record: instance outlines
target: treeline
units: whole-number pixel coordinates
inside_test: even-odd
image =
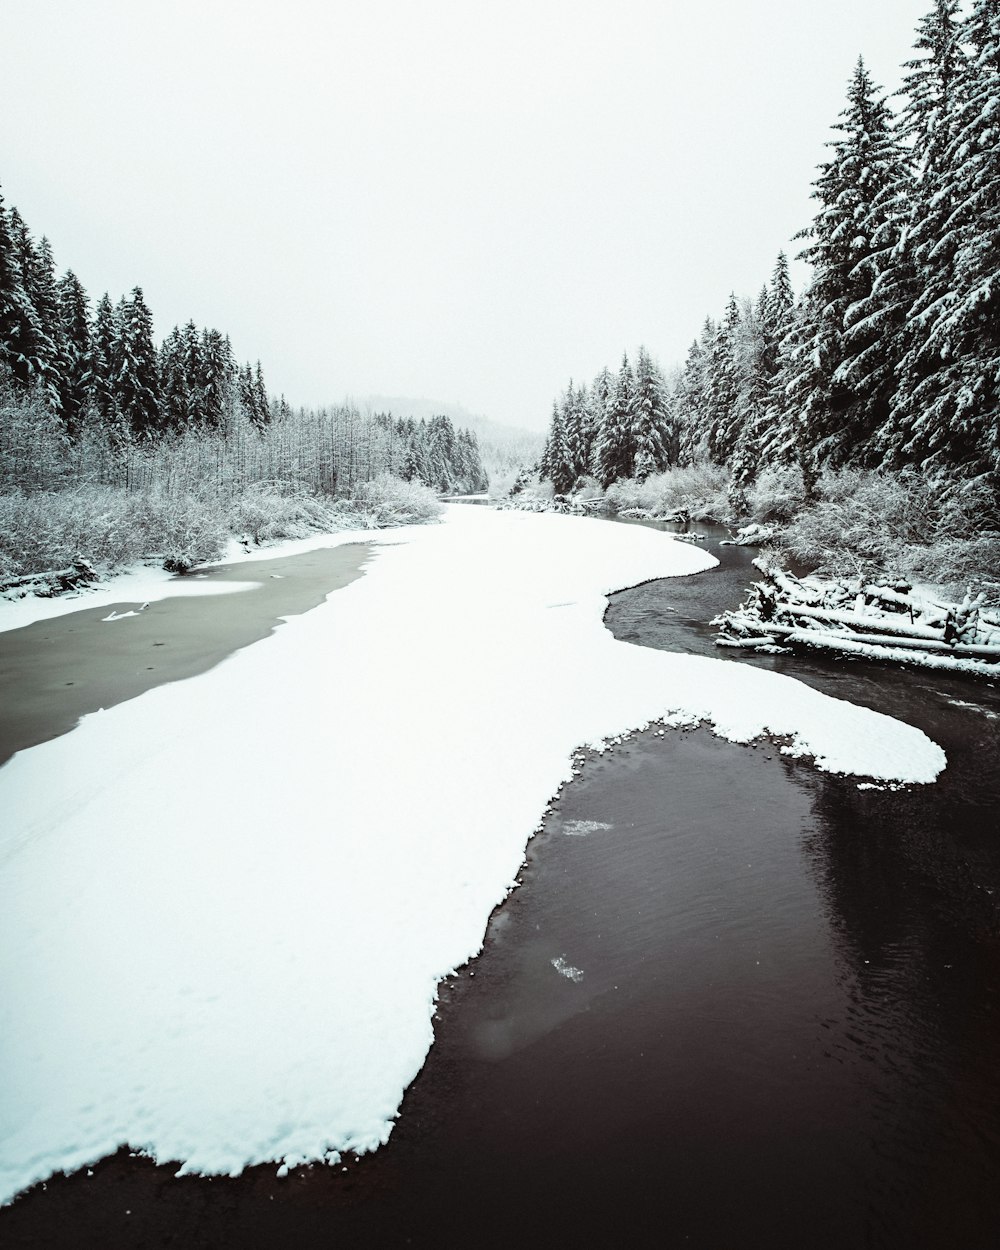
[[[115,305],[105,293],[92,311],[87,293],[71,269],[57,278],[51,246],[45,237],[37,244],[16,208],[7,209],[0,196],[0,490],[50,490],[83,482],[127,489],[233,493],[257,482],[285,482],[327,494],[351,494],[359,484],[388,473],[444,493],[482,490],[486,484],[475,433],[455,428],[447,415],[414,422],[345,405],[313,411],[292,409],[283,398],[269,397],[260,363],[238,365],[227,335],[191,323],[173,328],[157,348],[154,341],[152,316],[139,286]]]
[[[589,389],[570,390],[557,402],[541,469],[559,491],[587,472],[606,485],[617,477],[642,478],[669,465],[710,461],[730,468],[736,504],[763,468],[791,465],[800,469],[808,498],[822,470],[855,467],[889,471],[907,468],[1000,486],[1000,2],[975,0],[964,16],[957,0],[937,0],[919,26],[896,112],[858,60],[827,160],[813,186],[817,215],[801,236],[812,277],[798,299],[791,290],[786,256],[780,254],[770,282],[753,301],[731,298],[721,321],[707,321],[669,386],[652,366],[643,385],[625,361],[617,376],[603,372]]]
[[[71,438],[78,436],[85,422],[95,419],[119,438],[147,439],[200,427],[220,428],[234,394],[253,421],[261,426],[273,416],[260,364],[237,366],[229,339],[213,328],[200,330],[192,322],[172,330],[158,349],[154,343],[152,315],[138,286],[114,305],[106,292],[91,311],[89,296],[72,269],[57,277],[52,249],[46,237],[36,244],[17,208],[7,209],[0,195],[0,361],[8,367],[15,387],[41,396]]]
[[[315,410],[294,410],[279,404],[268,422],[260,427],[245,406],[228,404],[220,427],[201,424],[153,439],[122,439],[98,421],[85,421],[74,439],[66,436],[60,417],[39,396],[26,396],[8,379],[0,378],[0,494],[51,492],[82,484],[138,491],[197,494],[232,499],[252,486],[287,487],[329,496],[353,496],[361,485],[387,474],[406,481],[424,484],[438,493],[465,493],[486,488],[474,434],[455,429],[446,415],[427,421],[402,420],[349,404]]]

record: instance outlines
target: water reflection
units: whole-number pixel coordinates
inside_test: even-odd
[[[1000,696],[992,684],[809,657],[760,657],[715,650],[695,578],[649,584],[615,597],[605,620],[616,636],[636,642],[773,668],[834,695],[899,717],[922,728],[945,747],[950,765],[938,785],[898,792],[863,789],[845,778],[813,778],[810,783],[815,830],[802,843],[835,947],[841,1003],[822,1024],[829,1040],[825,1057],[851,1073],[851,1096],[862,1119],[858,1175],[867,1211],[865,1245],[991,1245],[1000,1233],[1000,1073],[995,1061],[1000,1051],[1000,828]],[[752,575],[752,551],[721,548],[725,561],[706,600],[713,612],[737,603]]]

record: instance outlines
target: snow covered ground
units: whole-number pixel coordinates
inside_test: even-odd
[[[556,786],[571,776],[571,751],[657,719],[711,722],[719,733],[741,742],[767,731],[793,738],[790,752],[814,754],[820,767],[878,778],[930,782],[944,766],[943,753],[918,730],[826,697],[790,679],[721,661],[666,653],[617,642],[601,624],[606,592],[651,578],[706,569],[713,558],[662,533],[592,519],[449,507],[445,523],[386,534],[364,577],[209,672],[87,718],[70,734],[17,755],[0,772],[0,1056],[5,1079],[0,1116],[0,1200],[57,1171],[77,1169],[128,1143],[189,1172],[228,1173],[265,1160],[288,1164],[372,1149],[387,1139],[405,1088],[427,1056],[437,982],[479,950],[490,911],[511,887],[527,842]]]

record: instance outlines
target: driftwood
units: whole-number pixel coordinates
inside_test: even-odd
[[[67,568],[11,578],[0,579],[0,593],[13,593],[21,598],[32,593],[39,597],[52,597],[76,589],[94,584],[99,580],[99,575],[87,561],[79,560]]]
[[[862,580],[830,580],[813,577],[801,578],[755,559],[764,579],[752,585],[747,600],[736,610],[724,613],[711,623],[720,626],[718,645],[770,651],[802,647],[850,656],[995,677],[1000,676],[1000,616],[985,609],[982,596],[967,594],[961,603],[947,603],[915,595],[905,581],[884,585]]]

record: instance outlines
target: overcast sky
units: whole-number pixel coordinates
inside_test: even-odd
[[[138,3],[134,0],[0,0],[0,188],[38,236],[49,235],[59,269],[74,268],[93,297],[143,287],[160,335],[189,318],[229,333],[240,358],[261,358],[269,385],[294,403],[317,404],[372,393],[440,399],[507,422],[542,427],[555,392],[644,342],[666,368],[681,361],[706,314],[720,315],[730,291],[753,295],[770,275],[776,254],[812,216],[809,188],[859,52],[880,84],[894,88],[929,0],[614,0],[365,0]]]

